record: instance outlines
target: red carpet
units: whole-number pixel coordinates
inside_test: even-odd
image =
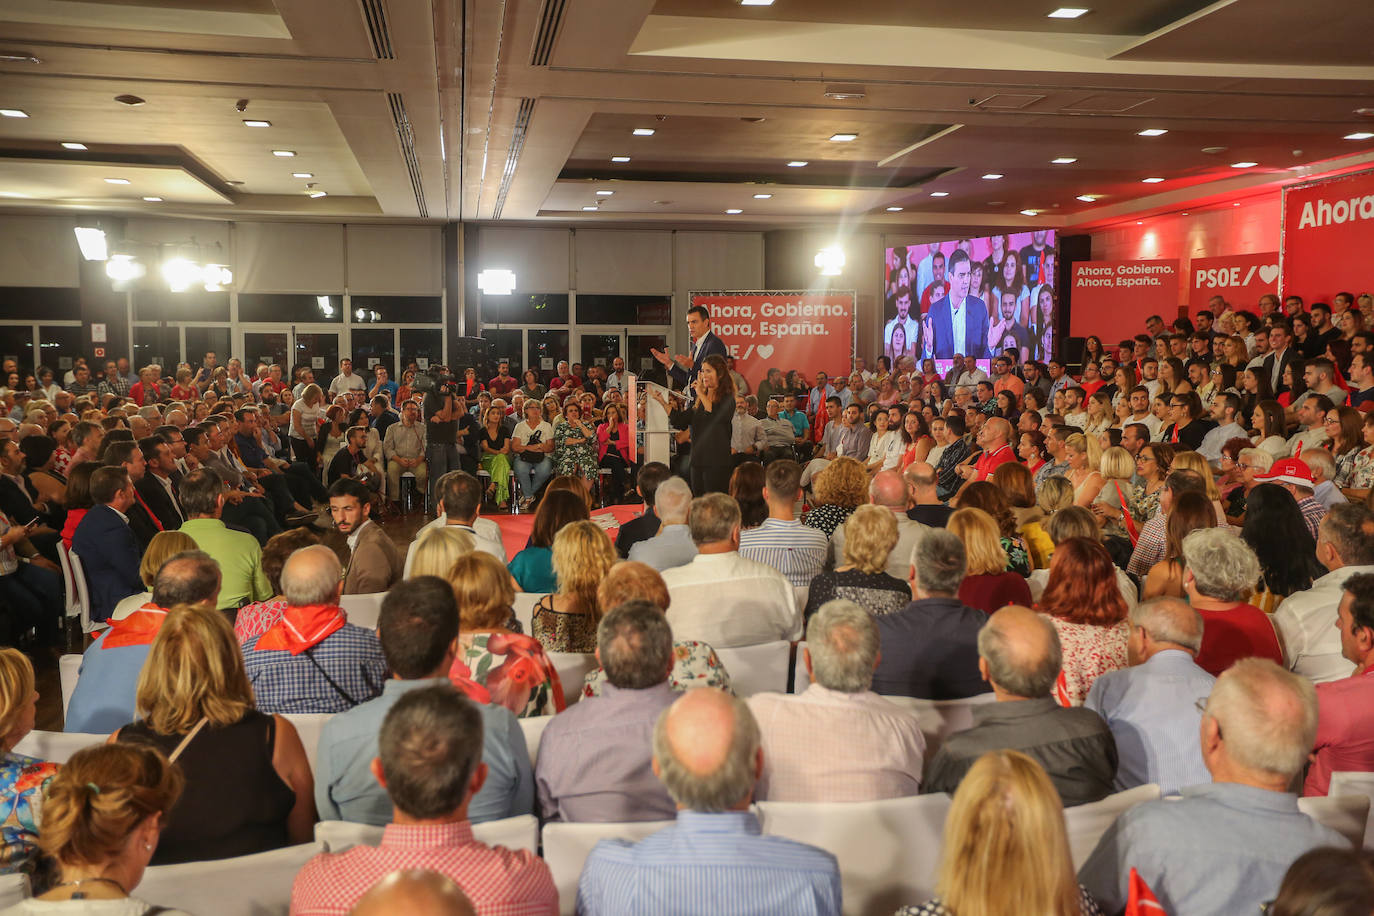
[[[535,514],[531,513],[516,515],[496,515],[488,516],[502,531],[503,543],[508,557],[512,558],[525,547],[532,530]],[[644,511],[643,505],[617,505],[593,511],[593,518],[610,513],[620,522],[630,521]],[[612,528],[609,533],[613,541],[619,528]]]

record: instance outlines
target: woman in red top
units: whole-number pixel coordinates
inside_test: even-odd
[[[1191,604],[1204,620],[1203,641],[1196,658],[1197,665],[1214,675],[1219,675],[1239,659],[1250,657],[1266,658],[1283,665],[1283,654],[1272,622],[1262,610],[1246,601],[1254,592],[1260,577],[1260,567],[1256,555],[1246,542],[1226,529],[1211,528],[1193,531],[1183,539],[1184,586]]]
[[[625,494],[627,470],[631,467],[630,454],[630,438],[633,434],[632,426],[624,421],[622,409],[618,403],[606,404],[604,412],[604,422],[598,425],[596,432],[599,467],[611,470],[611,492],[602,494],[602,505],[618,504]]]
[[[929,432],[928,426],[923,415],[916,410],[908,410],[902,419],[900,436],[903,444],[903,450],[898,470],[904,470],[916,460],[924,461],[935,443]]]
[[[958,592],[959,600],[970,607],[981,610],[990,615],[1000,608],[1010,604],[1029,606],[1032,600],[1029,587],[1021,574],[1007,570],[1008,555],[999,536],[997,524],[987,512],[974,508],[963,508],[953,512],[945,526],[964,543],[967,559],[966,574]]]

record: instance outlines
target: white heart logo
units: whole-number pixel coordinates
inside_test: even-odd
[[[764,345],[760,345],[756,348],[756,352],[759,357],[763,359],[768,359],[774,354],[774,346],[771,344],[766,344]]]
[[[1271,284],[1277,279],[1279,272],[1279,268],[1277,264],[1270,264],[1268,265],[1262,265],[1259,269],[1259,275],[1262,281],[1267,284]]]

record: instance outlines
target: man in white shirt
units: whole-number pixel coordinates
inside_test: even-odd
[[[1281,603],[1273,615],[1273,622],[1280,635],[1287,668],[1317,683],[1339,680],[1351,676],[1353,665],[1341,655],[1340,631],[1336,628],[1337,612],[1345,581],[1353,575],[1374,572],[1374,515],[1364,506],[1349,503],[1333,506],[1319,524],[1316,551],[1317,559],[1330,571],[1314,581],[1310,589],[1292,594]]]
[[[624,359],[618,356],[613,358],[612,363],[612,373],[608,375],[605,383],[607,389],[624,390],[628,382]]]
[[[687,521],[692,498],[690,487],[684,479],[674,476],[662,482],[653,493],[653,512],[658,517],[661,526],[657,534],[632,546],[627,559],[647,564],[660,572],[690,563],[697,556],[697,549],[692,540]]]
[[[967,387],[975,390],[979,382],[989,380],[988,374],[978,367],[975,361],[969,360],[964,363],[964,367],[958,374],[954,383],[955,387]]]
[[[1245,428],[1237,422],[1237,417],[1241,410],[1240,398],[1230,392],[1217,394],[1213,399],[1209,412],[1210,418],[1218,425],[1206,434],[1198,449],[1198,453],[1209,462],[1215,465],[1221,458],[1221,451],[1226,442],[1234,438],[1250,438]]]
[[[824,532],[804,525],[795,518],[795,505],[802,496],[800,481],[802,474],[801,467],[794,461],[782,459],[771,463],[766,467],[763,494],[770,513],[761,525],[740,532],[740,556],[767,564],[781,571],[795,587],[808,587],[816,574],[820,572],[828,556],[829,542]]]
[[[1128,401],[1131,411],[1131,415],[1122,422],[1123,430],[1131,424],[1143,424],[1148,430],[1150,440],[1156,439],[1162,428],[1159,418],[1155,417],[1149,408],[1152,397],[1148,387],[1144,385],[1138,385],[1129,392]]]
[[[448,525],[472,535],[476,542],[476,548],[490,553],[505,564],[507,560],[500,529],[492,520],[478,518],[482,497],[482,485],[477,478],[462,471],[450,471],[436,480],[436,495],[444,512],[436,519],[417,531],[408,549],[403,574],[408,578],[416,546],[428,531]]]
[[[521,511],[528,509],[537,495],[553,474],[554,467],[550,456],[554,446],[554,435],[552,426],[542,416],[541,402],[530,400],[523,405],[523,419],[514,428],[510,447],[514,457],[512,464],[517,487],[523,495],[520,501]]]
[[[1087,412],[1081,409],[1084,398],[1084,389],[1075,386],[1071,386],[1064,389],[1065,395],[1065,411],[1063,416],[1065,425],[1076,427],[1080,430],[1084,430],[1089,422]]]
[[[345,358],[340,361],[340,373],[331,382],[329,388],[329,394],[336,397],[341,394],[356,391],[365,392],[365,384],[361,376],[354,374],[351,359]]]
[[[733,497],[715,492],[692,500],[687,523],[699,555],[690,563],[662,573],[671,598],[668,618],[676,640],[698,640],[719,648],[755,645],[772,641],[800,639],[802,629],[793,587],[779,570],[738,555],[741,513]]]
[[[1314,395],[1303,398],[1296,411],[1296,418],[1299,425],[1298,431],[1287,440],[1288,456],[1305,457],[1314,449],[1318,448],[1330,438],[1325,428],[1325,415],[1334,405],[1322,395]]]
[[[850,802],[918,795],[926,743],[915,716],[870,689],[879,656],[879,634],[872,616],[853,601],[838,599],[823,604],[809,622],[801,658],[812,683],[802,694],[760,693],[747,701],[758,723],[762,737],[764,766],[755,795],[758,800]],[[826,752],[817,754],[816,736],[825,735]]]
[[[907,487],[900,474],[895,471],[882,471],[875,475],[869,486],[870,502],[891,511],[898,527],[898,542],[889,554],[885,572],[897,579],[905,581],[909,578],[910,558],[915,547],[928,529],[926,525],[907,517]],[[835,566],[844,566],[844,526],[836,527],[831,539],[831,556]]]

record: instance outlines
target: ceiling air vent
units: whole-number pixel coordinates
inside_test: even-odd
[[[1104,114],[1121,113],[1155,100],[1154,98],[1136,93],[1101,93],[1085,97],[1062,107],[1060,111],[1074,113],[1099,113]]]
[[[521,101],[512,129],[510,143],[493,211],[493,219],[500,219],[526,137],[528,127],[535,101],[534,99],[526,98]]]
[[[419,216],[424,219],[429,217],[423,189],[422,178],[414,143],[413,131],[400,93],[389,92],[387,95],[398,139],[406,164]]]
[[[373,53],[376,59],[390,60],[395,58],[392,45],[384,0],[360,0],[361,6]]]
[[[1034,94],[1021,94],[1001,93],[978,100],[973,102],[974,106],[981,109],[994,110],[1018,110],[1034,104],[1046,98],[1046,95]]]
[[[531,59],[531,66],[547,66],[549,62],[568,0],[545,0],[535,35]]]

